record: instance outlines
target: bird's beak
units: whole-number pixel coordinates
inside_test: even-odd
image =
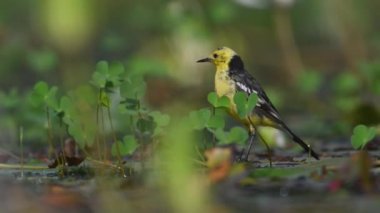
[[[197,63],[208,62],[212,62],[212,59],[208,57],[207,58],[201,59],[197,61]]]

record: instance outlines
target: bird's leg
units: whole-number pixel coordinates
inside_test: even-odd
[[[248,159],[250,152],[251,149],[255,138],[256,133],[255,132],[251,132],[253,133],[250,133],[250,136],[248,148],[246,153],[245,160],[248,161]]]
[[[271,150],[269,146],[266,142],[264,138],[259,134],[260,139],[264,144],[266,147],[268,154],[268,158],[270,163],[270,167],[272,167],[272,154]]]
[[[249,158],[250,151],[252,147],[255,137],[256,134],[254,128],[250,128],[249,135],[249,142],[246,154],[244,158],[243,158],[245,150],[242,151],[244,152],[242,152],[240,157],[240,161],[248,161],[248,156]]]

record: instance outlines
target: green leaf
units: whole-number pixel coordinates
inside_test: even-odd
[[[218,103],[218,107],[224,107],[229,108],[230,104],[230,100],[227,96],[223,96],[219,98]]]
[[[107,77],[107,74],[109,70],[108,62],[106,61],[100,61],[96,64],[96,68],[95,72],[97,72],[101,74],[106,77]]]
[[[257,94],[253,93],[248,97],[246,108],[247,106],[246,111],[247,113],[251,112],[255,107],[257,103],[258,99],[258,98]]]
[[[78,123],[72,122],[68,126],[68,131],[69,135],[71,135],[75,140],[81,148],[85,147],[86,143],[85,144],[86,140],[83,133],[82,134],[82,129]]]
[[[73,106],[73,104],[70,98],[66,96],[62,96],[64,97],[61,97],[60,104],[60,108],[66,111],[71,111]]]
[[[163,132],[163,128],[161,127],[164,127],[168,125],[170,121],[170,116],[162,113],[159,111],[152,111],[154,112],[150,112],[149,115],[152,116],[155,123],[157,125],[155,129],[154,128],[154,132],[153,136],[156,136],[162,133]]]
[[[106,79],[102,74],[98,72],[94,72],[92,76],[92,78],[91,83],[98,87],[99,88],[104,88],[106,84]]]
[[[59,109],[58,108],[58,101],[56,97],[57,92],[58,88],[54,86],[53,87],[49,89],[48,83],[41,81],[37,83],[36,83],[34,87],[33,91],[31,95],[31,99],[30,99],[33,105],[37,106],[40,104],[44,104],[49,107],[55,110]]]
[[[63,96],[60,101],[60,110],[64,112],[63,121],[65,123],[68,125],[70,125],[72,122],[74,118],[74,112],[75,110],[72,102],[70,98],[66,96]]]
[[[111,64],[109,68],[109,73],[111,77],[118,77],[122,75],[123,73],[124,75],[125,69],[122,63],[118,62],[115,62],[111,63]]]
[[[137,128],[141,133],[146,134],[153,134],[155,129],[157,125],[154,121],[152,116],[146,116],[148,117],[138,119],[136,125]]]
[[[109,66],[108,62],[104,61],[99,61],[96,66],[96,69],[92,76],[92,78],[91,83],[97,87],[101,89],[104,89],[108,93],[113,91],[115,87],[119,86],[122,81],[122,75],[125,71],[124,67],[121,63],[117,62],[111,63]]]
[[[377,134],[376,129],[375,127],[370,127],[368,131],[368,133],[367,137],[368,141],[370,141],[375,138],[376,134]]]
[[[361,124],[356,126],[353,131],[353,135],[351,137],[351,143],[354,148],[357,149],[361,148],[362,149],[364,148],[366,144],[374,138],[376,134],[376,129],[373,127],[368,128],[367,126]]]
[[[110,88],[108,89],[112,89],[114,87],[120,86],[120,85],[122,81],[122,77],[120,77],[124,74],[125,70],[125,69],[122,63],[118,62],[112,62],[109,68],[109,75],[107,80],[110,82],[109,86]],[[107,88],[107,85],[106,86]]]
[[[99,61],[96,66],[95,72],[93,73],[91,82],[97,87],[100,88],[105,88],[106,86],[108,74],[108,62],[104,61]]]
[[[218,144],[222,144],[221,145],[225,144],[229,144],[228,136],[227,131],[226,133],[223,129],[219,128],[220,129],[217,129],[214,131],[213,132],[217,140],[218,140]]]
[[[222,129],[222,128],[217,129],[214,131],[212,131],[217,139],[218,140],[218,144],[223,145],[235,143],[238,144],[245,144],[248,138],[248,134],[246,130],[244,128],[238,127],[234,127],[227,132]]]
[[[214,116],[211,116],[207,124],[207,127],[210,128],[216,128],[214,129],[220,128],[224,128],[225,124],[225,122],[224,117],[216,115],[212,115]]]
[[[128,135],[124,137],[122,142],[120,141],[115,142],[112,146],[111,151],[111,152],[113,156],[117,156],[118,155],[117,150],[117,146],[118,146],[120,153],[122,156],[133,154],[136,149],[137,149],[139,145],[136,140],[133,136]]]
[[[217,107],[219,106],[217,106],[218,104],[218,97],[216,93],[214,92],[210,92],[207,97],[208,101],[212,106]]]
[[[246,104],[247,100],[247,95],[243,92],[237,92],[234,96],[234,102],[236,106],[237,112],[240,118],[245,118],[247,114],[247,108]]]
[[[45,96],[45,102],[47,106],[55,110],[57,110],[59,106],[58,103],[58,101],[56,97],[56,94],[58,90],[58,88],[54,86],[54,87],[51,88]]]
[[[190,112],[189,117],[189,121],[194,129],[198,129],[199,130],[205,128],[207,123],[209,120],[211,115],[211,111],[208,109],[200,109],[202,110],[194,111]]]
[[[145,95],[146,89],[146,84],[143,78],[143,76],[135,74],[130,74],[132,75],[127,76],[126,80],[120,86],[120,95],[125,98],[131,98],[140,99]]]
[[[248,138],[248,134],[246,130],[240,127],[233,127],[230,131],[227,137],[228,137],[228,141],[231,143],[234,142],[238,144],[245,144],[245,143]]]
[[[49,89],[48,85],[47,83],[43,81],[39,81],[39,82],[35,84],[34,88],[34,92],[35,92],[43,97],[44,96],[48,93]]]
[[[218,97],[216,93],[214,92],[210,92],[207,97],[208,101],[212,106],[216,108],[221,107],[229,107],[230,103],[230,101],[227,96]]]
[[[163,126],[167,126],[169,124],[170,120],[170,116],[162,113],[159,111],[152,111],[154,112],[150,112],[150,114],[153,118],[154,120],[157,125],[158,126],[162,127]]]

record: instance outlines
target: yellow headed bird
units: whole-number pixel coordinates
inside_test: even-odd
[[[293,141],[297,143],[301,146],[316,159],[319,159],[318,154],[311,149],[306,143],[291,131],[288,127],[281,119],[277,110],[273,105],[262,88],[253,76],[249,72],[245,70],[243,61],[233,50],[227,47],[222,47],[215,50],[209,57],[196,61],[199,62],[211,62],[216,66],[215,81],[215,91],[219,97],[226,96],[230,99],[231,104],[230,109],[230,114],[247,127],[251,135],[251,137],[246,157],[247,161],[257,126],[270,126],[284,131],[290,135]],[[245,92],[248,96],[254,93],[258,96],[258,101],[255,107],[246,119],[240,119],[237,114],[235,105],[233,100],[234,94],[239,91]]]

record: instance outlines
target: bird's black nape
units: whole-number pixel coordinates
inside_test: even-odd
[[[229,68],[232,69],[243,70],[244,68],[244,64],[241,58],[239,57],[241,56],[235,55],[234,55],[229,62]]]

